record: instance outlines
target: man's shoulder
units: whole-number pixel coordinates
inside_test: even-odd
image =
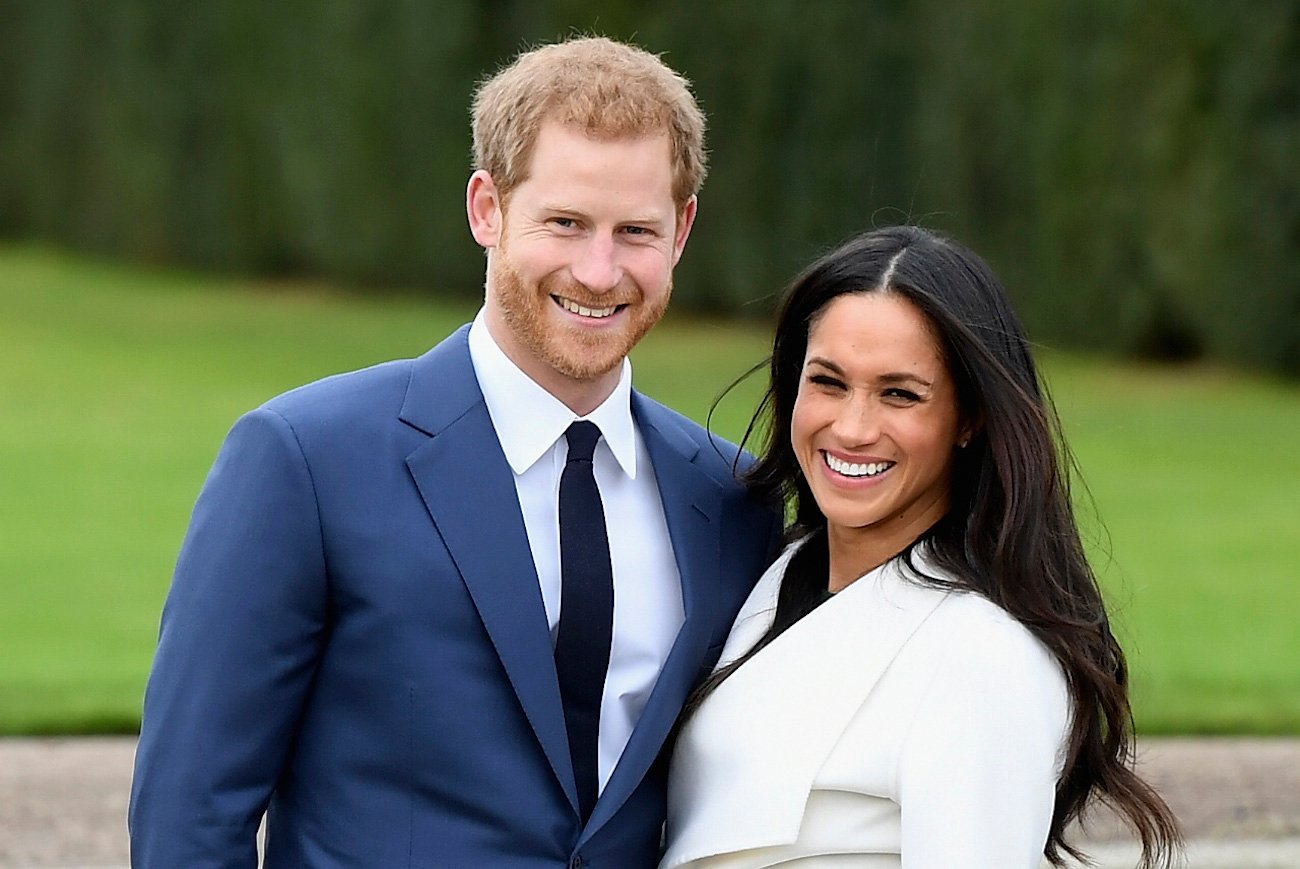
[[[291,423],[335,423],[356,416],[368,416],[379,412],[395,416],[402,408],[417,372],[424,370],[422,389],[438,382],[437,373],[456,353],[459,348],[458,339],[463,343],[464,328],[451,335],[419,357],[390,360],[359,369],[331,375],[287,391],[265,402],[260,409],[278,414]],[[446,376],[441,382],[449,385],[452,378]],[[468,354],[466,350],[463,355],[468,366]]]
[[[641,393],[636,393],[635,405],[639,423],[652,426],[669,439],[691,444],[695,452],[694,463],[724,485],[740,487],[739,477],[754,461],[753,457],[734,443],[712,431],[685,415]]]
[[[357,370],[334,374],[290,390],[265,402],[261,408],[280,415],[290,422],[341,418],[357,412],[366,413],[379,406],[395,404],[399,406],[405,394],[415,359],[400,359],[381,363]]]

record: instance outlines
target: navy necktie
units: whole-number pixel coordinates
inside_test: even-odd
[[[567,429],[568,457],[561,478],[559,494],[559,517],[562,591],[555,659],[582,819],[587,821],[598,796],[598,742],[601,702],[611,647],[614,597],[611,560],[603,507],[593,472],[592,455],[602,432],[591,422],[577,421]]]

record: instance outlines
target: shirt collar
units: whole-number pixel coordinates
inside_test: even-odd
[[[472,325],[468,336],[471,361],[505,457],[516,475],[521,474],[536,463],[564,434],[570,424],[579,419],[586,419],[597,425],[618,464],[630,479],[636,478],[636,442],[630,402],[631,388],[631,362],[624,358],[618,383],[611,395],[586,417],[580,417],[529,377],[510,360],[491,336],[481,308]]]

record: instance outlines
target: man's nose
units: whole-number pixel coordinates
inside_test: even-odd
[[[593,292],[602,293],[613,289],[621,282],[623,275],[622,269],[618,261],[618,250],[613,237],[601,234],[592,237],[584,247],[579,257],[571,266],[571,273],[575,279]]]

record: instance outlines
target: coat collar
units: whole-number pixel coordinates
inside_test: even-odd
[[[545,611],[511,471],[490,418],[470,360],[467,325],[415,361],[400,420],[430,436],[407,457],[407,465],[429,513],[463,579],[539,743],[576,812],[577,798]],[[720,566],[721,486],[695,463],[700,448],[671,411],[633,391],[632,411],[653,465],[682,584],[685,621],[627,746],[603,792],[584,834],[584,841],[613,816],[639,784],[658,755],[697,674],[715,618]],[[491,517],[490,536],[485,536],[485,517]]]
[[[575,806],[576,793],[545,610],[512,475],[495,432],[470,362],[466,326],[416,360],[399,419],[430,436],[405,461],[428,511],[467,588],[513,688],[551,766]]]
[[[863,577],[794,625],[732,674],[697,712],[680,735],[673,760],[669,812],[670,850],[662,865],[668,869],[708,856],[793,843],[798,837],[813,780],[860,706],[903,646],[949,594],[908,580],[898,558]],[[722,659],[739,658],[771,625],[780,583],[797,543],[767,570],[739,615]],[[723,781],[729,795],[725,803],[704,796],[715,793]]]

